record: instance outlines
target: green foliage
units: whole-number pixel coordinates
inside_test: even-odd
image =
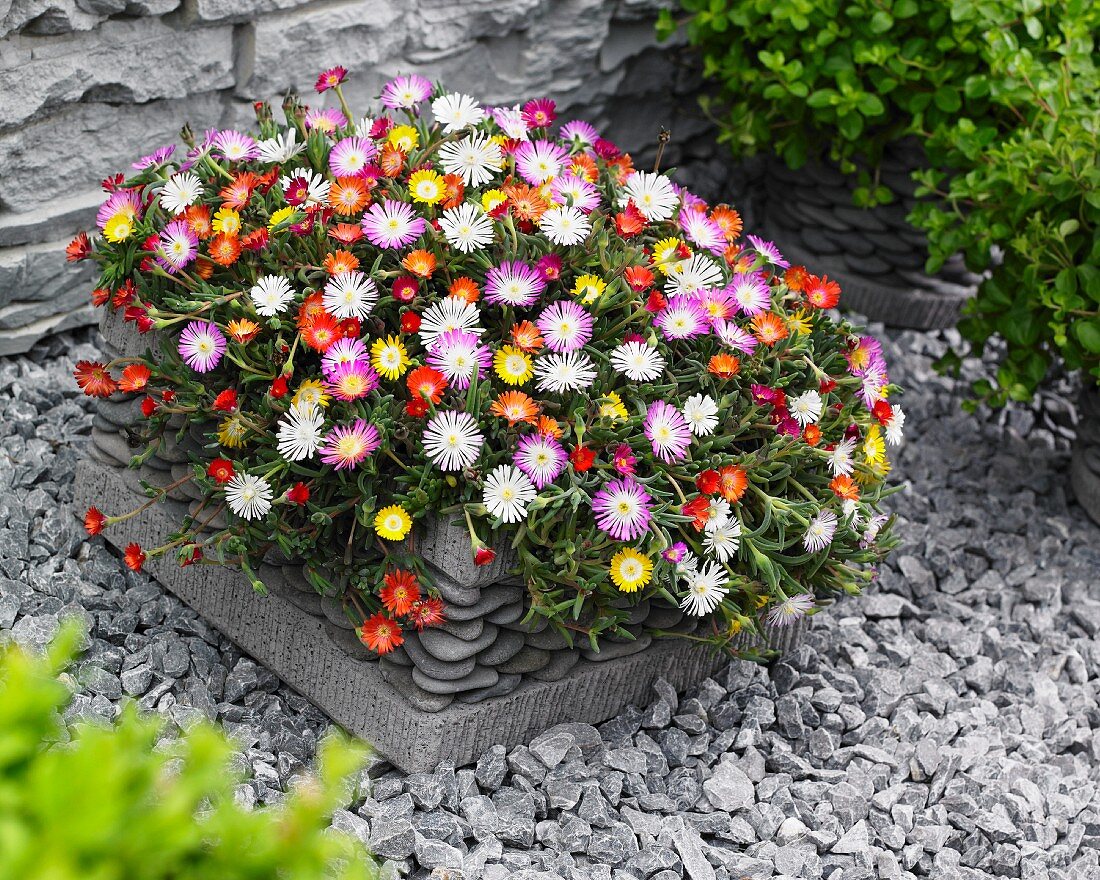
[[[718,83],[718,94],[705,103],[721,124],[723,137],[739,155],[769,148],[795,168],[812,155],[830,159],[861,175],[855,193],[856,204],[873,205],[892,197],[873,175],[887,142],[915,134],[923,143],[929,168],[917,172],[918,195],[927,197],[909,219],[929,234],[929,272],[960,251],[973,271],[991,271],[959,328],[977,352],[992,335],[1004,338],[1008,349],[993,375],[973,386],[974,397],[994,405],[1030,398],[1058,353],[1070,369],[1082,368],[1100,378],[1100,238],[1097,231],[1100,191],[1097,133],[1100,122],[1100,78],[1097,71],[1096,33],[1100,33],[1100,4],[1086,0],[823,0],[682,0],[688,19],[678,23],[667,12],[659,27],[666,36],[684,24],[689,40],[703,52],[705,73]],[[960,355],[952,351],[940,367],[956,367]]]
[[[113,728],[82,724],[68,730],[58,715],[70,701],[70,691],[57,677],[73,658],[81,634],[71,623],[63,628],[45,657],[35,657],[12,645],[0,650],[0,880],[153,880],[160,877],[176,880],[228,880],[281,877],[356,880],[377,876],[358,841],[327,830],[333,810],[349,797],[348,778],[364,761],[362,748],[334,738],[323,744],[316,777],[301,785],[279,807],[250,810],[237,805],[231,795],[241,776],[230,767],[234,748],[222,732],[203,724],[179,739],[160,742],[162,722],[126,707]]]

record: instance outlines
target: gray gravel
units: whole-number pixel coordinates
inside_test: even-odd
[[[1100,878],[1100,532],[1067,497],[1066,472],[1075,416],[1073,383],[1057,380],[1036,404],[971,417],[958,410],[959,386],[929,368],[946,336],[906,332],[887,345],[895,377],[905,385],[908,437],[894,471],[911,489],[893,498],[904,543],[867,596],[843,602],[817,617],[808,641],[796,654],[768,669],[738,662],[685,696],[660,683],[651,702],[600,726],[562,725],[515,750],[492,749],[475,766],[407,776],[379,766],[363,782],[364,796],[334,822],[364,840],[394,874],[494,880],[646,880],[770,878]],[[25,643],[42,644],[67,612],[82,614],[90,625],[89,649],[72,673],[80,688],[72,712],[110,718],[127,696],[166,714],[182,730],[201,717],[216,718],[242,742],[242,760],[254,777],[238,791],[245,802],[270,802],[308,762],[328,721],[147,578],[126,572],[100,541],[87,542],[66,509],[73,471],[90,428],[90,403],[74,393],[69,376],[75,359],[94,355],[90,336],[78,334],[44,342],[27,358],[0,361],[0,625]]]

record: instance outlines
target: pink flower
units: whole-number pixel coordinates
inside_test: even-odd
[[[178,345],[179,353],[189,367],[197,372],[206,373],[217,367],[227,347],[226,337],[214,323],[191,321],[181,334]]]
[[[529,129],[546,127],[556,121],[555,102],[547,98],[529,100],[523,107],[522,116]]]
[[[378,428],[362,419],[358,419],[349,426],[334,427],[325,437],[320,448],[322,463],[333,465],[337,471],[356,467],[381,444]]]
[[[361,223],[364,232],[371,243],[380,248],[399,248],[407,246],[417,239],[425,231],[426,223],[424,219],[415,215],[412,208],[406,203],[389,199],[373,204],[363,217]]]
[[[344,82],[347,76],[348,72],[346,68],[342,66],[336,66],[322,72],[319,76],[315,84],[315,89],[318,93],[322,93],[329,89],[334,88]]]
[[[656,401],[649,406],[644,423],[644,434],[651,442],[654,454],[666,463],[680,460],[686,457],[686,452],[692,436],[690,429],[680,411],[663,401]]]
[[[348,177],[361,176],[371,160],[377,153],[377,149],[374,143],[367,138],[359,137],[349,137],[341,140],[334,145],[329,155],[329,163],[333,174],[337,177]]]
[[[650,522],[650,505],[652,498],[640,484],[631,478],[611,480],[593,496],[592,507],[597,526],[613,538],[620,541],[633,541],[648,531]]]
[[[383,105],[391,109],[411,109],[431,96],[432,90],[431,82],[423,76],[417,75],[399,76],[385,84],[381,92],[381,101]]]

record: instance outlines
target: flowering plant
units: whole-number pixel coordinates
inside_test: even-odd
[[[165,546],[127,549],[128,565],[173,551],[182,562],[239,563],[258,590],[257,562],[271,547],[302,561],[315,587],[331,595],[343,590],[359,613],[363,641],[382,654],[402,642],[401,626],[438,624],[445,612],[414,549],[413,522],[428,515],[466,522],[476,563],[490,562],[505,536],[529,590],[531,610],[572,637],[622,632],[624,595],[658,597],[712,623],[689,636],[729,647],[739,630],[795,620],[832,592],[858,590],[893,543],[879,503],[887,492],[885,443],[900,440],[903,422],[878,344],[827,314],[840,295],[837,284],[786,263],[774,244],[742,234],[740,216],[728,206],[710,207],[660,173],[636,170],[630,157],[581,120],[557,126],[552,100],[489,109],[416,76],[398,77],[383,88],[379,116],[355,120],[341,92],[345,69],[322,73],[316,91],[335,93],[340,109],[308,109],[290,97],[280,126],[266,104],[257,105],[259,134],[210,130],[178,160],[169,146],[135,163],[136,174],[107,181],[97,240],[78,236],[71,255],[99,261],[103,277],[92,297],[161,342],[143,357],[78,364],[76,379],[87,394],[142,393],[144,458],[164,443],[173,417],[206,439],[189,475],[206,499]],[[136,512],[109,517],[92,507],[85,523],[92,534]],[[202,530],[223,512],[225,528]],[[151,503],[172,487],[150,487]]]

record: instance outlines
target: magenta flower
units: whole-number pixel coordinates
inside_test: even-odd
[[[586,121],[580,120],[573,120],[562,125],[557,136],[563,141],[577,143],[584,145],[592,145],[598,138],[598,133],[594,127]]]
[[[365,169],[369,168],[370,161],[377,153],[377,148],[371,140],[361,137],[349,137],[341,140],[334,145],[329,155],[329,163],[333,174],[337,177],[348,177],[361,176]]]
[[[654,323],[666,339],[689,339],[706,333],[708,329],[707,316],[695,295],[680,294],[672,297],[664,309],[657,314]]]
[[[680,211],[678,222],[680,227],[690,241],[716,255],[720,255],[725,251],[726,243],[724,234],[720,226],[713,220],[709,218],[703,210],[692,208],[686,208]]]
[[[431,82],[423,76],[413,74],[408,76],[398,76],[384,85],[380,97],[383,105],[391,109],[411,109],[431,96],[432,90]]]
[[[581,348],[592,338],[593,318],[583,307],[573,301],[564,300],[553,303],[542,311],[536,322],[548,348],[552,351],[562,353],[575,351]]]
[[[342,365],[369,361],[369,353],[366,345],[360,338],[353,338],[341,337],[323,353],[321,367],[324,378],[331,378]]]
[[[362,419],[358,419],[350,425],[335,427],[327,434],[319,448],[322,462],[334,466],[337,471],[356,467],[381,445],[381,440],[378,428]]]
[[[568,459],[568,455],[558,440],[551,435],[538,433],[526,435],[520,438],[514,458],[515,464],[532,482],[539,491],[552,482],[565,470]]]
[[[754,316],[763,312],[769,308],[771,300],[771,292],[766,280],[761,274],[754,272],[735,276],[726,289],[733,297],[742,313],[748,316]]]
[[[736,315],[739,307],[732,295],[725,287],[707,288],[695,295],[697,300],[716,333],[720,333],[721,326]]]
[[[487,303],[517,306],[530,306],[539,298],[546,286],[546,281],[535,268],[521,261],[508,261],[489,269],[486,275],[485,298]]]
[[[322,93],[329,89],[334,88],[344,82],[349,71],[343,66],[335,66],[324,71],[319,75],[315,85],[315,89],[318,93]]]
[[[631,448],[628,444],[622,443],[616,447],[612,457],[612,464],[617,472],[623,475],[633,475],[636,471],[637,460]]]
[[[181,221],[172,221],[166,225],[160,236],[155,258],[158,264],[169,274],[173,274],[186,266],[195,259],[198,248],[199,240],[188,224]]]
[[[179,353],[189,367],[197,372],[206,373],[217,367],[227,347],[226,338],[216,325],[208,322],[191,321],[180,335],[178,346]]]
[[[559,174],[568,155],[567,151],[558,144],[545,140],[538,140],[533,142],[525,142],[520,145],[515,154],[516,171],[531,185],[540,185]]]
[[[689,426],[679,410],[663,401],[656,401],[649,406],[644,423],[644,434],[651,442],[654,454],[667,463],[684,459],[692,436]]]
[[[361,223],[364,232],[369,241],[377,247],[386,248],[399,248],[407,246],[417,239],[425,231],[426,223],[424,219],[415,215],[412,208],[408,204],[387,198],[383,203],[374,203],[363,217]]]
[[[753,335],[732,321],[717,323],[714,329],[716,333],[726,345],[747,355],[751,355],[759,343]]]
[[[561,276],[562,260],[560,256],[556,254],[547,254],[539,259],[535,267],[538,273],[546,280],[556,280]]]
[[[551,184],[551,193],[555,202],[561,204],[569,204],[588,214],[600,205],[600,196],[596,186],[580,176],[568,174],[556,177]]]
[[[641,484],[631,478],[611,480],[597,492],[592,501],[592,508],[598,528],[607,533],[613,538],[620,541],[634,541],[649,530],[651,497]]]
[[[345,127],[348,123],[346,116],[339,110],[334,108],[326,109],[312,109],[307,112],[304,121],[306,128],[330,134],[341,128]]]
[[[357,400],[365,396],[378,387],[381,378],[370,365],[362,361],[340,364],[325,381],[325,386],[328,391],[339,400],[346,402]]]
[[[133,163],[131,167],[136,170],[144,170],[148,168],[158,166],[164,163],[172,156],[176,149],[176,145],[172,144],[158,148],[151,153],[143,156]]]
[[[774,243],[750,234],[747,238],[752,247],[769,263],[781,268],[789,268],[790,264],[782,255]]]
[[[478,334],[461,329],[453,329],[443,333],[434,340],[429,350],[426,364],[444,375],[452,387],[458,390],[465,390],[469,387],[475,368],[480,379],[484,376],[491,362],[492,355],[488,347],[480,343]]]
[[[251,137],[235,130],[221,130],[213,137],[213,151],[229,162],[242,162],[256,159],[259,155],[259,150],[256,143]]]
[[[129,213],[136,219],[140,219],[143,212],[143,203],[139,190],[125,189],[112,192],[97,211],[97,224],[100,229],[104,228],[109,220],[118,213],[124,211]]]
[[[522,110],[523,119],[529,129],[544,128],[552,124],[556,119],[556,105],[554,101],[548,98],[532,99],[524,104]]]

